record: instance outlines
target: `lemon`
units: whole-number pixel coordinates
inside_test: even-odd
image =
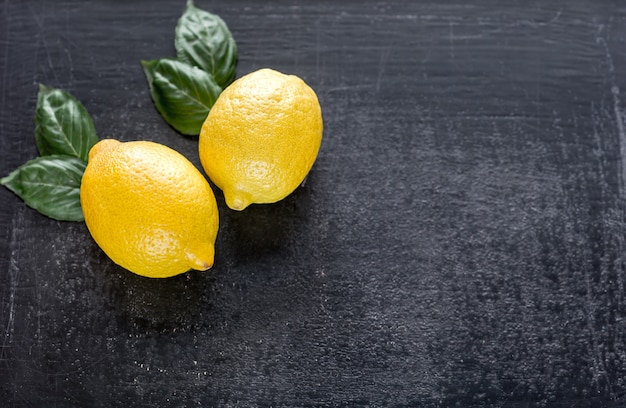
[[[201,129],[199,140],[199,154],[202,166],[211,180],[223,191],[226,203],[231,209],[242,210],[252,203],[271,203],[281,200],[292,192],[301,184],[315,162],[322,141],[323,125],[321,108],[316,94],[302,79],[293,75],[286,75],[274,70],[265,68],[243,76],[234,82],[222,92],[211,109]]]
[[[215,198],[208,182],[195,166],[179,153],[161,144],[146,141],[122,142],[111,139],[103,139],[89,151],[89,160],[81,183],[80,198],[86,224],[94,240],[115,263],[139,275],[155,278],[170,277],[192,269],[207,270],[214,264],[214,245],[218,229],[218,211]]]

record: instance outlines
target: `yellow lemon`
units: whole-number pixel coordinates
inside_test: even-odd
[[[89,151],[89,160],[81,183],[80,198],[86,224],[94,240],[115,263],[139,275],[156,278],[165,278],[185,272],[191,269],[208,270],[214,263],[214,245],[218,229],[218,211],[214,195],[207,181],[194,165],[179,153],[161,144],[146,141],[124,142],[104,138]]]
[[[295,190],[303,181],[316,159],[321,144],[323,129],[322,113],[316,93],[299,77],[285,74],[266,68],[253,72],[238,79],[223,91],[211,109],[202,127],[199,139],[199,154],[202,165],[209,177],[223,191],[227,206],[235,210],[242,210],[252,203],[271,203],[281,200]]]

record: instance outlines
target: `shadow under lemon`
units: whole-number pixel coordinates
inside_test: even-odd
[[[214,266],[206,271],[191,270],[185,273],[171,277],[155,279],[137,275],[114,263],[94,242],[91,261],[105,274],[104,290],[111,303],[117,323],[129,331],[165,333],[170,332],[189,332],[207,324],[219,325],[212,315],[214,302],[221,298],[219,281],[220,276],[232,272],[232,268],[249,267],[254,269],[276,257],[283,258],[297,255],[297,246],[302,245],[304,240],[313,240],[306,233],[306,226],[312,221],[305,218],[311,213],[309,206],[313,205],[312,187],[315,172],[312,171],[303,185],[281,201],[271,204],[254,204],[242,211],[233,211],[226,206],[222,192],[214,187],[220,213],[220,227],[216,243],[216,256]],[[245,270],[235,272],[244,274],[241,279],[245,279]]]

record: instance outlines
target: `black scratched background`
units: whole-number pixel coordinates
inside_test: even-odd
[[[222,406],[227,407],[621,407],[626,405],[626,49],[626,4],[616,1],[318,1],[195,1],[198,6],[221,16],[229,26],[239,47],[238,77],[264,66],[299,75],[319,94],[326,129],[320,155],[304,186],[277,205],[254,206],[239,214],[227,209],[217,189],[221,223],[214,269],[207,273],[193,272],[163,281],[138,277],[114,265],[93,242],[84,224],[52,221],[27,207],[5,187],[0,190],[0,405],[8,407]],[[181,152],[198,166],[197,139],[183,137],[163,122],[153,106],[139,60],[174,56],[174,28],[185,1],[88,1],[0,0],[0,177],[36,155],[33,120],[38,82],[67,90],[81,101],[93,117],[99,137],[158,141]]]

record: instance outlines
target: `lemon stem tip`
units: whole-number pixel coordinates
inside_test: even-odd
[[[203,243],[195,246],[192,250],[187,252],[187,258],[189,267],[195,270],[205,271],[213,267],[214,259],[214,250],[213,246],[207,243]]]
[[[250,201],[246,195],[239,192],[232,195],[225,194],[226,203],[229,208],[233,210],[240,211],[244,210],[246,208],[250,205]]]

